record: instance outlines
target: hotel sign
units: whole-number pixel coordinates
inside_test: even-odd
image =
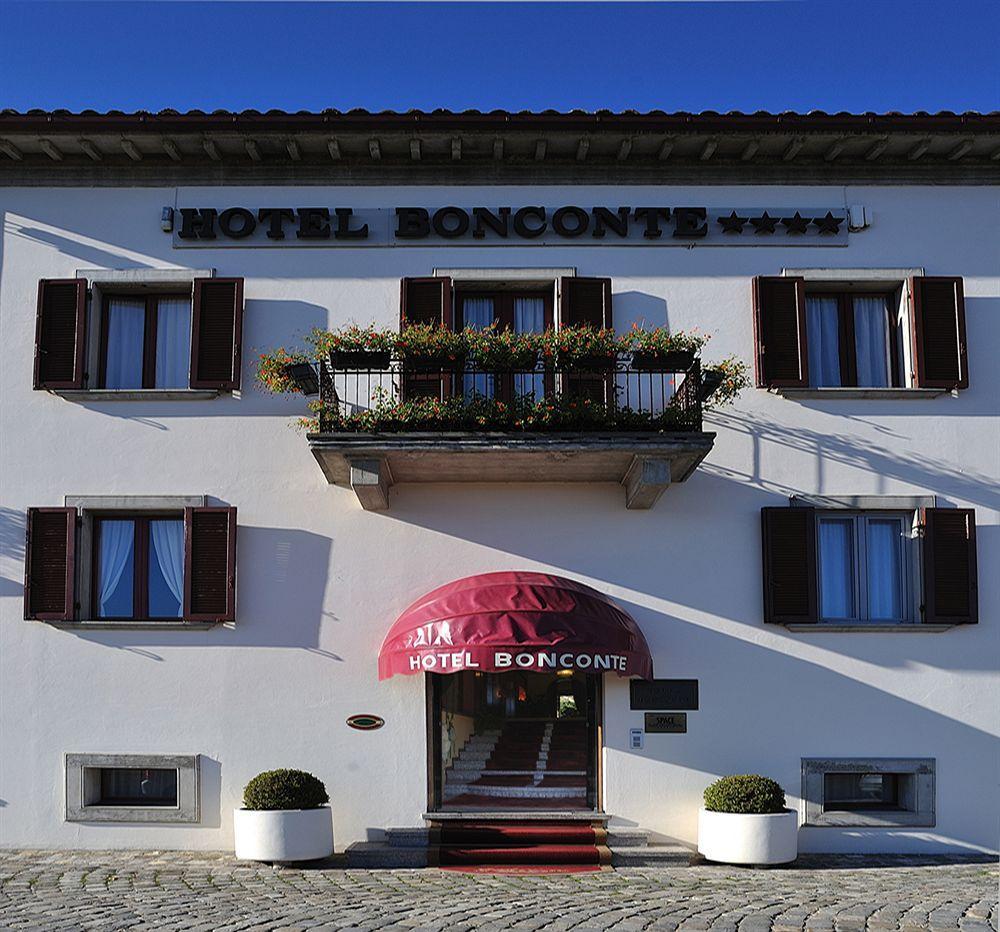
[[[794,246],[847,246],[849,221],[847,207],[815,206],[638,206],[525,205],[497,206],[304,207],[231,205],[166,207],[162,221],[164,230],[172,233],[174,248],[257,247],[340,247],[560,245],[619,246]]]

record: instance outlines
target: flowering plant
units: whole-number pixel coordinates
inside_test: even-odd
[[[742,390],[750,386],[750,381],[747,364],[741,359],[734,356],[730,356],[717,363],[705,367],[702,372],[702,397],[706,407],[720,407],[732,402]]]
[[[333,331],[315,328],[307,339],[314,348],[318,356],[322,357],[332,352],[349,353],[376,352],[380,353],[389,352],[394,348],[396,333],[390,330],[379,329],[372,325],[363,327],[353,324]]]
[[[690,353],[697,356],[711,337],[695,329],[691,331],[670,331],[665,326],[646,329],[634,324],[624,341],[633,352],[659,356],[675,353]]]
[[[540,335],[532,333],[518,333],[509,329],[498,329],[495,324],[480,330],[464,330],[465,341],[469,352],[478,369],[485,371],[524,370],[531,370],[536,367],[539,353]]]
[[[267,391],[278,393],[287,393],[299,391],[294,382],[287,374],[287,366],[296,363],[310,362],[309,358],[306,354],[299,352],[289,352],[283,346],[271,352],[259,354],[257,378]]]
[[[588,368],[608,366],[613,364],[622,343],[612,329],[598,329],[586,325],[565,327],[555,330],[547,330],[541,337],[543,355],[547,361],[553,362],[557,368]]]
[[[457,368],[463,365],[468,352],[465,334],[430,324],[409,324],[395,337],[394,346],[397,356],[405,363],[443,367]]]

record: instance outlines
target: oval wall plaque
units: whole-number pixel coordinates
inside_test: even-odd
[[[346,722],[350,727],[360,730],[374,730],[380,728],[385,724],[384,719],[379,716],[372,714],[356,714],[347,718]]]

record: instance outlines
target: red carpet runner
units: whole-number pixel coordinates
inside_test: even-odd
[[[547,871],[551,869],[596,869],[610,862],[610,852],[606,846],[606,829],[573,822],[511,822],[498,823],[468,822],[448,823],[441,827],[438,849],[439,863],[442,867],[461,867],[479,870],[494,866],[499,869],[536,867]]]

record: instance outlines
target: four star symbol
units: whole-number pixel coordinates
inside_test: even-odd
[[[824,218],[813,218],[812,223],[817,227],[820,234],[837,234],[839,231],[839,225],[844,222],[842,217],[835,217],[829,210]]]
[[[770,217],[766,210],[758,217],[749,219],[750,224],[754,227],[756,233],[775,233],[776,224],[780,221],[778,217]]]
[[[794,215],[795,216],[782,218],[781,223],[786,227],[788,234],[805,234],[811,219],[802,217],[797,210]]]
[[[738,216],[735,210],[728,217],[720,216],[716,220],[722,227],[724,233],[742,233],[743,228],[749,218]]]

